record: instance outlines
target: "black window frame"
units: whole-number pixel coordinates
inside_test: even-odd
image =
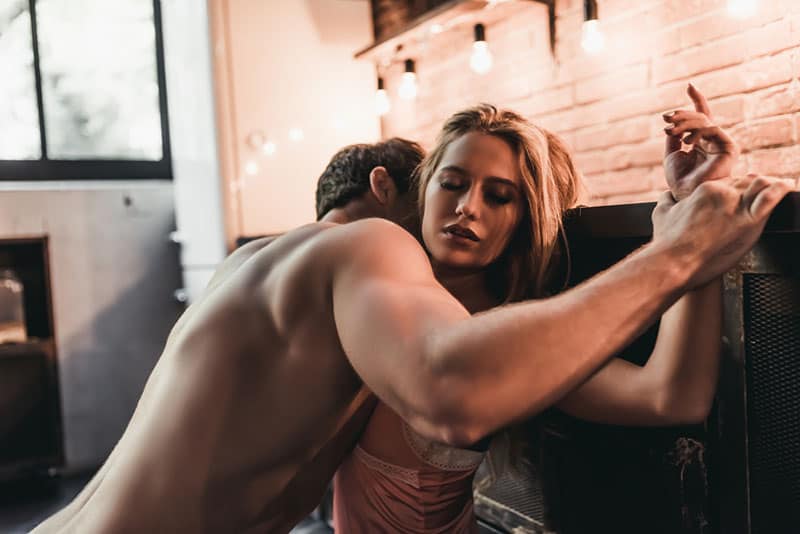
[[[153,17],[155,41],[157,80],[159,93],[159,107],[162,141],[162,157],[159,161],[127,159],[48,159],[47,154],[47,146],[39,54],[38,33],[36,14],[36,0],[28,0],[29,14],[31,21],[31,33],[40,143],[42,152],[39,159],[16,160],[0,159],[0,182],[7,181],[99,180],[142,179],[172,179],[171,153],[170,149],[163,44],[161,9],[160,0],[153,0]]]

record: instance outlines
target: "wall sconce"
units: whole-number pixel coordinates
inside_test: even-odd
[[[479,23],[474,26],[474,35],[473,50],[470,59],[470,66],[473,71],[481,75],[488,73],[491,69],[493,64],[493,58],[485,38],[485,28],[483,24]]]

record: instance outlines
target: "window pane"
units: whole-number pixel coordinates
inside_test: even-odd
[[[162,157],[162,138],[160,122],[153,12],[153,3],[149,0],[37,0],[36,9],[48,155],[49,159],[126,159],[159,161]]]
[[[32,38],[27,0],[1,0],[0,5],[0,65],[2,69],[0,76],[0,159],[40,159],[41,152],[33,61]]]

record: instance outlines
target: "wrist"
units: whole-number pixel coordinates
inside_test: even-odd
[[[692,278],[698,272],[702,262],[695,250],[690,244],[669,244],[658,241],[653,241],[647,245],[643,252],[649,257],[661,272],[665,284],[681,292],[685,291],[690,287]]]

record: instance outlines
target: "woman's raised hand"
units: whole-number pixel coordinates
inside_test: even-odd
[[[679,200],[686,197],[701,183],[729,176],[739,153],[737,145],[725,131],[714,123],[706,98],[690,83],[687,91],[694,104],[695,110],[678,110],[663,114],[664,120],[668,123],[664,130],[666,134],[666,144],[664,164],[666,179],[674,197]],[[690,145],[690,150],[686,151],[682,150],[683,144]]]

